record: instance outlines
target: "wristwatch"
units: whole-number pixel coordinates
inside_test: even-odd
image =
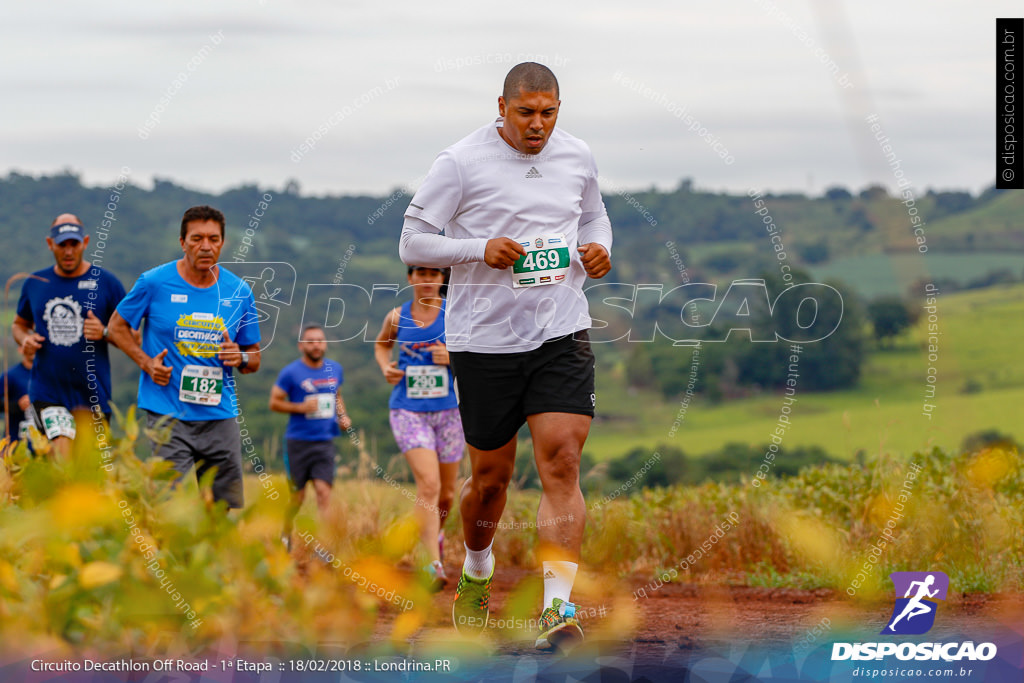
[[[243,369],[247,367],[249,363],[250,358],[248,352],[241,352],[240,357],[241,355],[241,361],[238,369]]]

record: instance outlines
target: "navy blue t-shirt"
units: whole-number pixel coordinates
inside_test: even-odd
[[[301,359],[297,359],[282,369],[275,383],[277,387],[285,391],[290,402],[303,403],[308,395],[319,395],[319,406],[316,412],[303,414],[291,413],[285,435],[286,439],[292,439],[312,441],[328,441],[341,433],[336,416],[336,396],[339,388],[343,382],[343,370],[341,364],[329,359],[324,359],[322,367],[312,368],[305,364]]]
[[[10,440],[18,440],[19,426],[25,418],[25,412],[19,407],[19,399],[29,393],[30,370],[19,362],[8,369],[6,376],[7,387],[8,423],[6,432]],[[0,387],[5,377],[0,374]]]
[[[108,413],[111,390],[109,345],[105,340],[89,341],[84,338],[83,327],[89,309],[106,326],[118,303],[125,297],[125,290],[120,281],[107,270],[93,266],[80,277],[64,277],[57,274],[52,267],[37,271],[34,275],[47,281],[31,278],[25,280],[17,308],[17,315],[31,323],[35,331],[47,339],[36,354],[31,372],[30,396],[33,402],[45,402],[63,406],[69,409],[82,408],[93,409],[97,404],[102,412]]]

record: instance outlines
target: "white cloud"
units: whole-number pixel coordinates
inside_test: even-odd
[[[289,2],[260,2],[131,4],[111,2],[46,6],[23,3],[8,9],[0,38],[18,66],[0,73],[1,144],[9,167],[42,174],[71,166],[92,183],[108,182],[122,165],[194,186],[222,189],[250,180],[275,187],[295,176],[306,191],[340,193],[383,192],[421,175],[439,150],[494,116],[503,75],[520,55],[547,55],[563,86],[562,126],[591,143],[604,175],[626,185],[674,187],[681,177],[692,177],[699,186],[742,191],[751,186],[816,191],[837,183],[855,187],[888,179],[879,166],[862,168],[855,152],[865,144],[848,119],[866,106],[879,113],[919,186],[981,188],[993,179],[992,65],[994,17],[1020,14],[1015,3],[997,2],[971,7],[959,2],[850,3],[834,14],[794,0],[775,3],[795,22],[787,27],[756,3],[554,3],[543,7],[482,4],[463,12],[461,4]],[[698,117],[735,155],[736,163],[727,167],[665,107],[612,81],[616,70],[641,81]],[[289,160],[289,152],[335,112],[396,77],[401,83],[338,123],[299,164]],[[137,132],[179,73],[219,29],[225,40],[203,59],[167,104],[149,139],[140,140]],[[807,42],[819,47],[857,82],[854,94],[843,93]]]

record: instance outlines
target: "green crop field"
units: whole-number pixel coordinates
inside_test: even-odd
[[[1020,407],[1024,401],[1024,366],[1019,357],[1020,339],[1024,338],[1024,284],[939,296],[935,313],[939,340],[934,364],[937,379],[934,398],[926,398],[928,366],[927,339],[928,311],[913,330],[900,337],[893,349],[871,351],[859,387],[835,393],[798,393],[784,441],[787,447],[818,445],[833,456],[849,460],[859,451],[877,455],[880,451],[905,454],[933,445],[955,450],[967,435],[989,428],[1020,436]],[[680,400],[671,401],[654,392],[629,392],[620,368],[613,368],[599,383],[599,416],[587,444],[587,451],[598,460],[614,458],[638,446],[653,450],[658,444],[675,445],[691,456],[712,452],[727,443],[765,444],[779,417],[782,401],[779,395],[766,395],[714,405],[699,396],[692,398],[671,437],[682,407]],[[929,419],[922,408],[926,402],[934,406]]]
[[[885,295],[906,296],[908,290],[915,282],[951,279],[964,284],[998,270],[1008,270],[1016,277],[1020,277],[1024,267],[1024,259],[1018,254],[1002,252],[983,252],[959,254],[929,252],[926,256],[917,253],[875,254],[845,257],[823,265],[809,268],[812,274],[818,280],[838,280],[846,284],[868,300]]]

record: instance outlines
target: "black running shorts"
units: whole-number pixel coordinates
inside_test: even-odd
[[[494,450],[504,445],[514,437],[529,415],[544,413],[566,413],[593,416],[595,403],[595,361],[587,330],[546,341],[536,349],[524,352],[501,354],[466,352],[449,352],[466,443],[480,450]]]
[[[286,439],[285,460],[292,485],[295,490],[302,490],[310,480],[318,479],[332,485],[335,477],[335,446],[333,440],[324,440],[312,441],[306,440]]]

